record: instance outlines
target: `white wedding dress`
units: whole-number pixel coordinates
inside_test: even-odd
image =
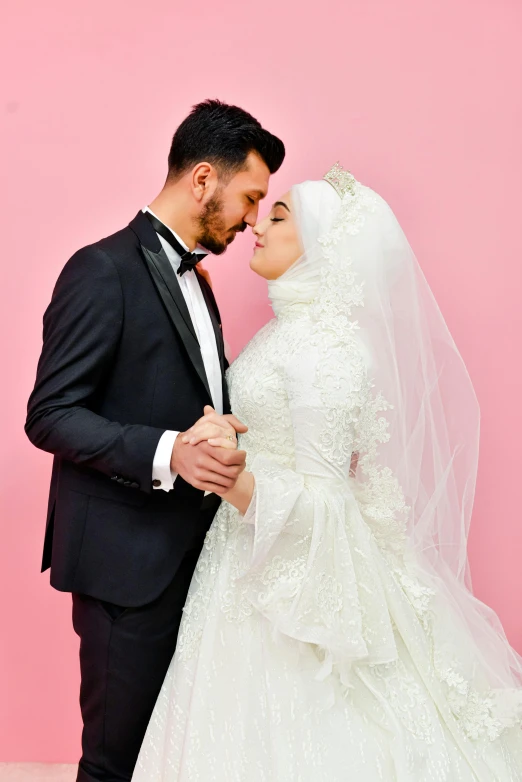
[[[492,687],[473,637],[442,580],[418,559],[403,519],[408,510],[399,484],[390,470],[376,466],[377,447],[394,437],[383,414],[388,404],[372,385],[371,355],[353,330],[325,329],[325,319],[295,287],[276,304],[277,316],[258,333],[233,364],[228,374],[233,412],[250,427],[239,443],[248,453],[247,468],[255,474],[256,491],[245,517],[224,501],[206,538],[187,601],[177,647],[143,743],[132,782],[485,782],[522,780],[518,691]],[[362,460],[368,481],[359,480],[354,454]],[[328,284],[333,292],[339,282],[332,272]]]

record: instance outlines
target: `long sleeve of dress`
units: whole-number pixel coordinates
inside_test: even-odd
[[[375,565],[375,542],[351,489],[350,466],[357,436],[361,380],[342,346],[321,355],[321,349],[302,350],[286,365],[286,385],[295,444],[295,464],[292,469],[281,464],[266,452],[256,455],[250,468],[255,477],[256,490],[243,521],[252,538],[246,546],[250,553],[248,564],[241,578],[252,603],[279,631],[298,640],[319,645],[334,661],[366,660],[372,662],[387,662],[396,658],[396,648],[385,597]]]

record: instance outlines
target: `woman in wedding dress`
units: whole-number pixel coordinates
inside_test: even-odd
[[[251,267],[269,280],[269,293],[275,316],[244,349],[228,373],[233,411],[250,429],[239,439],[248,463],[235,488],[226,495],[209,533],[191,585],[176,651],[143,742],[132,782],[485,782],[522,780],[522,661],[510,647],[495,615],[471,594],[467,570],[466,541],[477,470],[479,413],[469,377],[415,258],[388,204],[336,164],[322,181],[304,182],[285,194],[255,231],[259,243]],[[194,427],[193,436],[235,447],[209,415]]]

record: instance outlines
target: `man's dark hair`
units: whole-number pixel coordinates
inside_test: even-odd
[[[252,152],[256,152],[264,161],[272,174],[280,168],[285,156],[285,147],[281,140],[263,128],[255,118],[239,107],[226,104],[218,100],[209,99],[194,106],[191,112],[178,128],[174,135],[168,158],[169,178],[177,178],[199,162],[206,161],[217,167],[221,174],[232,176],[244,167],[247,156]]]

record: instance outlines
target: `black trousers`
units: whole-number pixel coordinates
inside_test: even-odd
[[[165,676],[174,653],[183,608],[190,583],[204,540],[203,535],[185,556],[171,584],[154,602],[139,608],[124,608],[83,595],[73,593],[73,626],[81,640],[80,649],[81,684],[80,703],[83,721],[82,753],[76,782],[130,782],[145,732]]]

